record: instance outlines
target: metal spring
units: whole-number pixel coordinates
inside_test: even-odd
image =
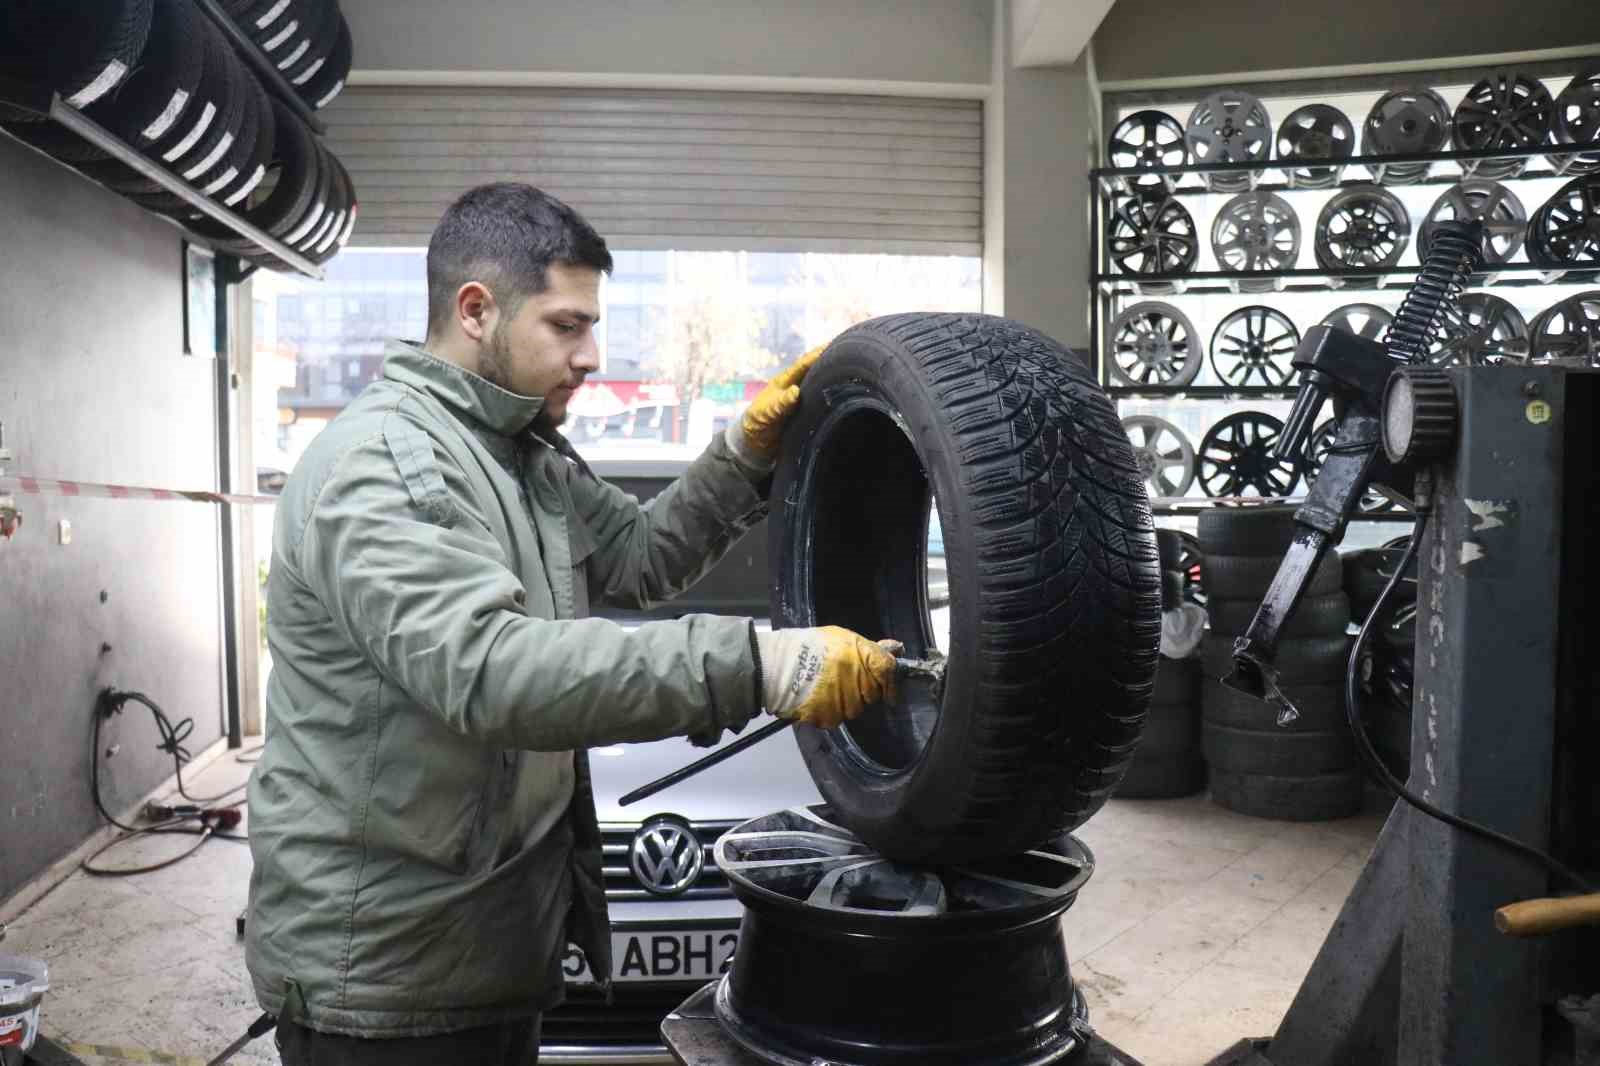
[[[1385,344],[1390,355],[1397,360],[1413,364],[1426,362],[1447,313],[1453,312],[1471,274],[1481,268],[1484,227],[1480,221],[1436,223],[1431,235],[1428,252],[1420,273],[1408,291],[1386,335]]]

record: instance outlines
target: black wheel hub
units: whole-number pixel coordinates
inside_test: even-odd
[[[1093,870],[1093,856],[1070,834],[1020,855],[955,867],[914,867],[883,859],[847,830],[833,823],[825,805],[778,812],[740,825],[719,839],[716,858],[745,909],[734,966],[717,987],[715,1009],[720,1024],[748,1051],[773,1066],[968,1066],[1043,1066],[1063,1062],[1084,1046],[1089,1034],[1085,1004],[1071,977],[1060,920]]]

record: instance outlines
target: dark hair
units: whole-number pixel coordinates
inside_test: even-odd
[[[464,283],[475,280],[487,286],[507,314],[514,314],[526,298],[548,288],[546,270],[551,263],[587,267],[610,274],[614,263],[604,240],[580,214],[555,197],[525,183],[494,183],[476,187],[461,195],[446,211],[432,234],[427,255],[430,335],[442,331],[450,319],[455,294]]]

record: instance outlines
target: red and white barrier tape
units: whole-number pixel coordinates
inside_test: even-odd
[[[24,495],[50,495],[54,496],[215,503],[229,503],[247,505],[275,504],[278,497],[253,495],[165,489],[121,485],[52,480],[37,478],[0,476],[0,496],[15,494]]]

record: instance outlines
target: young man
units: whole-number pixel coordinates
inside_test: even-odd
[[[277,507],[270,581],[268,741],[250,785],[251,889],[247,958],[259,1002],[279,1019],[279,1047],[287,1066],[528,1063],[537,1055],[539,1014],[562,996],[560,961],[570,939],[602,982],[611,968],[599,845],[584,748],[686,735],[707,744],[760,711],[832,728],[891,691],[894,658],[880,646],[840,628],[757,633],[749,619],[697,615],[629,630],[585,615],[592,600],[640,607],[683,591],[765,512],[757,486],[774,465],[780,433],[814,354],[779,376],[673,485],[646,506],[594,477],[556,430],[585,375],[597,368],[598,279],[613,263],[602,238],[571,208],[528,185],[500,184],[471,189],[446,211],[428,247],[429,329],[424,344],[393,343],[382,376],[328,426],[292,472]]]

